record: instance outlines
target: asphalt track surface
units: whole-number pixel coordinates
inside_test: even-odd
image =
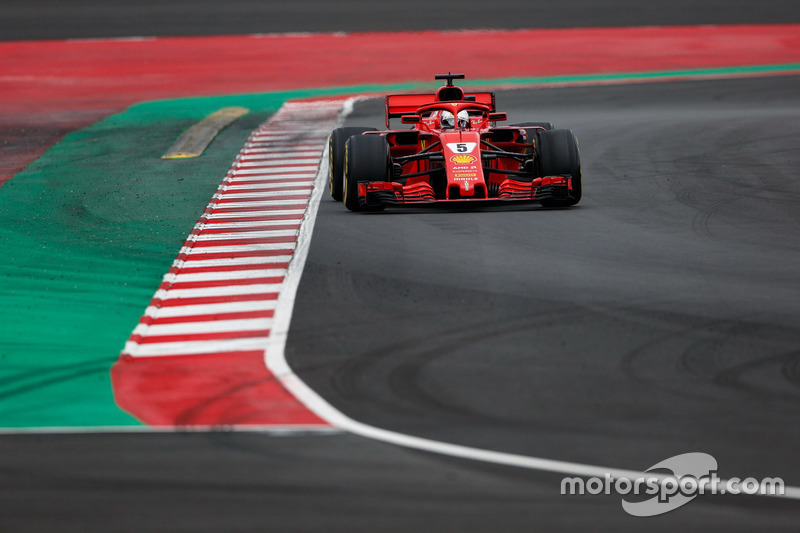
[[[354,215],[330,200],[322,203],[286,349],[290,364],[331,403],[359,421],[416,435],[488,449],[641,470],[678,453],[703,451],[717,457],[721,476],[779,476],[797,485],[798,351],[800,315],[796,274],[800,185],[796,179],[800,81],[796,76],[752,79],[498,92],[498,100],[514,120],[541,118],[572,127],[582,143],[586,194],[579,207],[563,210],[512,207],[463,211],[421,210]],[[3,467],[1,528],[14,531],[69,524],[77,530],[115,525],[111,530],[247,530],[512,531],[611,528],[637,531],[644,524],[621,511],[618,496],[560,496],[561,476],[436,456],[347,435],[284,436],[205,434],[7,436],[0,440],[0,454],[15,459]],[[653,530],[719,527],[740,531],[794,527],[800,515],[796,501],[708,495],[644,525]],[[381,103],[367,102],[357,107],[350,123],[379,124]]]
[[[678,453],[701,450],[717,457],[721,476],[781,476],[792,486],[800,483],[796,449],[800,374],[797,264],[800,209],[797,139],[800,134],[800,80],[797,76],[498,92],[499,106],[515,120],[542,119],[573,129],[582,143],[585,199],[574,209],[509,208],[461,211],[393,209],[378,215],[351,214],[333,202],[323,201],[299,292],[287,352],[290,365],[332,404],[360,421],[417,435],[496,450],[639,470]],[[753,497],[703,497],[661,518],[635,519],[625,514],[615,496],[566,497],[559,494],[561,476],[436,456],[347,435],[281,436],[220,433],[179,434],[21,435],[0,438],[0,530],[5,531],[181,531],[359,531],[724,530],[741,531],[793,529],[800,518],[797,502]],[[350,124],[380,125],[380,104],[359,104]],[[708,3],[680,12],[686,23],[704,22],[722,3]],[[715,11],[720,23],[736,9]],[[656,17],[634,23],[671,23]],[[764,3],[764,14],[779,3]]]
[[[595,464],[642,465],[690,446],[712,450],[734,471],[789,469],[800,429],[783,425],[798,414],[800,314],[796,266],[800,245],[800,183],[795,179],[800,157],[792,145],[800,135],[799,77],[497,92],[498,106],[509,111],[510,122],[540,118],[574,130],[582,146],[585,198],[575,209],[508,208],[460,210],[394,208],[380,214],[353,215],[334,202],[323,202],[295,310],[294,327],[287,349],[290,363],[314,388],[355,419],[437,439],[511,452]],[[347,125],[381,125],[382,100],[359,105]],[[770,457],[755,465],[741,458],[754,449],[770,449]],[[780,452],[781,439],[791,446]]]
[[[211,0],[121,0],[111,3],[99,3],[93,0],[36,0],[4,0],[0,27],[0,40],[120,37],[162,35],[208,35],[262,33],[297,31],[323,32],[338,31],[400,31],[409,30],[552,28],[662,25],[787,23],[798,20],[796,3],[792,0],[675,0],[668,2],[643,2],[639,0],[563,0],[556,2],[540,0],[399,0],[303,0],[288,2],[256,0],[237,0],[222,2]]]
[[[514,121],[541,119],[574,129],[581,143],[584,166],[584,200],[574,209],[392,210],[376,215],[351,214],[332,201],[322,204],[298,300],[287,352],[290,363],[311,386],[347,415],[369,424],[442,441],[507,452],[592,464],[644,469],[664,458],[688,451],[705,451],[717,457],[723,477],[739,472],[797,480],[798,407],[800,316],[796,263],[800,246],[800,185],[796,177],[800,78],[795,77],[499,92],[498,101]],[[348,124],[380,125],[381,101],[359,105]],[[782,514],[763,515],[747,527],[780,522]],[[555,528],[565,518],[556,511],[539,518]],[[744,527],[753,516],[743,511],[730,525]],[[792,502],[788,521],[796,520],[800,506]],[[710,501],[704,519],[716,513]],[[586,527],[593,522],[585,509]]]

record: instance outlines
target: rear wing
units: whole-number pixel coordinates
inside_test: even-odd
[[[420,106],[436,102],[436,94],[397,94],[395,95],[386,95],[385,101],[386,126],[391,130],[390,120],[394,118],[399,118],[404,115],[414,114]],[[481,92],[477,93],[465,93],[464,100],[474,101],[478,103],[489,105],[492,113],[496,111],[495,96],[493,92]]]

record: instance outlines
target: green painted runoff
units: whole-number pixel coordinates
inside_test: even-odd
[[[137,421],[118,409],[113,400],[109,370],[182,245],[252,130],[274,113],[292,93],[200,98],[142,103],[71,134],[0,188],[0,246],[2,250],[0,302],[5,317],[0,324],[0,428],[69,427],[138,425]],[[201,158],[164,160],[160,157],[184,130],[216,110],[229,105],[245,106],[252,111],[223,130]]]

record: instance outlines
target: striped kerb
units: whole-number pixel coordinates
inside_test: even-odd
[[[311,429],[328,425],[292,397],[265,367],[264,358],[276,305],[297,241],[330,131],[336,126],[344,100],[329,100],[309,102],[290,102],[250,136],[170,268],[111,372],[117,404],[145,424],[176,426],[287,426]]]

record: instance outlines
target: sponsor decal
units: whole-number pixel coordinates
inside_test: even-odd
[[[467,154],[461,154],[450,157],[451,162],[464,165],[473,163],[478,160],[475,156]]]

